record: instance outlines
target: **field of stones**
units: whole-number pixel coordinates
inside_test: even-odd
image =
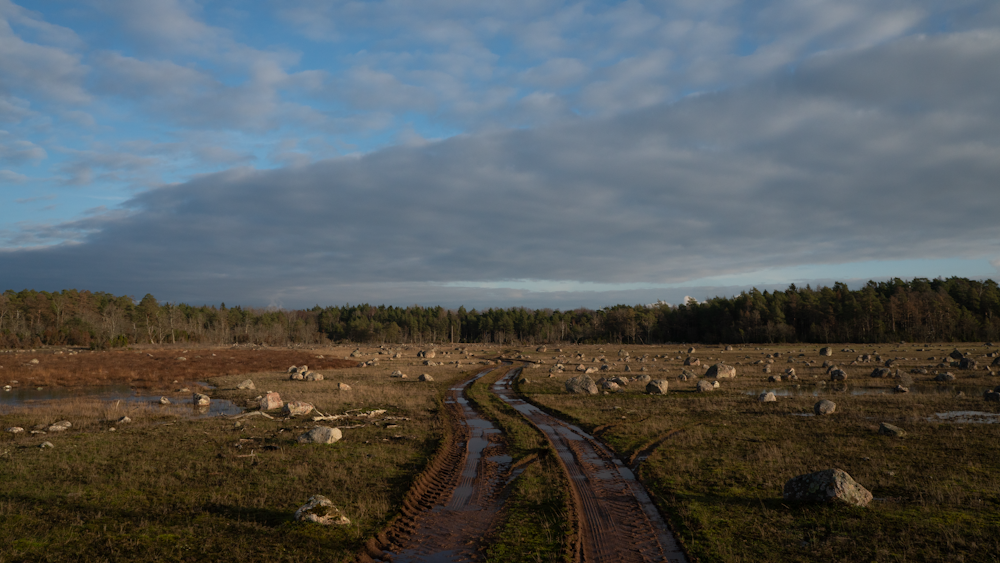
[[[660,346],[574,345],[499,347],[476,344],[383,347],[150,349],[106,352],[53,349],[0,353],[0,561],[227,560],[431,561],[445,550],[476,561],[686,560],[695,561],[996,561],[1000,548],[1000,353],[990,344],[899,343],[890,345]],[[598,535],[576,480],[573,468],[597,463],[638,478],[637,495],[647,495],[656,510],[619,509]],[[542,415],[577,429],[605,458],[595,462],[573,446],[565,451],[540,429]],[[653,522],[653,538],[639,548],[636,519]]]

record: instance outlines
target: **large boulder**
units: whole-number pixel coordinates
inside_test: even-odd
[[[797,476],[791,479],[784,485],[783,496],[784,500],[796,502],[841,502],[860,507],[867,506],[873,498],[872,493],[858,483],[846,472],[840,469],[827,469],[811,473]]]
[[[814,412],[817,416],[833,414],[836,409],[836,404],[832,401],[824,399],[825,400],[821,400],[814,405]]]
[[[706,379],[697,381],[696,390],[699,392],[707,392],[715,390],[715,385],[710,381]]]
[[[828,357],[833,355],[833,349],[830,347],[825,347],[820,349],[820,352],[819,352],[821,356],[826,356]]]
[[[309,403],[298,401],[290,401],[284,405],[283,411],[286,416],[307,415],[314,409],[313,405]]]
[[[598,388],[593,379],[586,375],[579,375],[581,376],[573,377],[566,381],[565,386],[567,392],[577,394],[598,394]]]
[[[260,410],[265,411],[282,408],[285,404],[277,392],[268,392],[259,401]]]
[[[721,379],[736,378],[736,371],[735,367],[722,363],[716,363],[708,368],[706,372],[705,377]]]
[[[338,428],[334,428],[321,426],[317,426],[297,438],[298,443],[331,444],[337,442],[342,438],[342,431]]]
[[[646,386],[646,393],[651,394],[666,394],[668,391],[668,380],[650,380]]]
[[[969,358],[962,358],[959,362],[959,368],[966,370],[973,370],[977,368],[978,364],[976,360]]]
[[[321,495],[314,495],[301,507],[296,511],[294,517],[297,521],[301,521],[317,523],[323,525],[350,525],[350,520],[344,516],[338,508],[328,499]]]

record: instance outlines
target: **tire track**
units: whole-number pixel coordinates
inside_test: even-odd
[[[493,392],[515,409],[542,431],[552,444],[569,475],[578,508],[583,560],[589,563],[632,563],[659,562],[686,563],[687,559],[644,488],[636,479],[634,473],[600,443],[580,428],[562,421],[521,400],[512,389],[512,383],[522,370],[516,368],[493,385]]]
[[[363,562],[379,560],[397,563],[438,562],[463,562],[476,560],[481,541],[494,526],[502,505],[505,474],[521,473],[511,467],[511,458],[507,455],[498,429],[473,408],[466,395],[467,387],[496,368],[491,368],[448,390],[445,400],[450,429],[445,438],[446,444],[425,472],[418,477],[404,500],[402,513],[382,535],[369,541],[365,551],[358,559]]]

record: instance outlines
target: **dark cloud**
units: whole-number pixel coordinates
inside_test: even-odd
[[[444,287],[441,283],[523,279],[629,283],[677,283],[709,276],[799,265],[913,258],[995,257],[1000,227],[986,212],[1000,207],[1000,118],[991,63],[1000,57],[1000,34],[982,32],[910,39],[865,50],[826,56],[787,75],[722,94],[705,95],[620,116],[537,129],[459,136],[441,142],[387,149],[360,158],[341,158],[277,170],[237,169],[147,191],[129,200],[122,211],[58,227],[80,233],[80,244],[0,253],[0,285],[7,287],[82,287],[127,293],[153,292],[162,298],[297,306],[353,300],[405,302],[468,296],[468,304],[511,299],[518,291]],[[602,293],[625,302],[653,302],[662,290]],[[586,298],[581,292],[543,294],[557,306]]]

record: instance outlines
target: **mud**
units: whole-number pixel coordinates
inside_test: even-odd
[[[445,447],[416,482],[404,502],[403,514],[390,527],[386,533],[370,542],[360,561],[384,560],[399,563],[463,562],[480,560],[479,552],[483,541],[498,519],[503,500],[504,483],[510,480],[511,458],[507,455],[500,431],[473,408],[464,392],[476,380],[489,373],[491,369],[482,372],[458,386],[449,389],[445,400],[450,422],[450,430]]]
[[[686,557],[643,486],[636,479],[634,473],[599,442],[576,426],[561,421],[519,398],[512,388],[512,383],[520,373],[519,368],[511,371],[493,386],[493,391],[543,432],[552,444],[566,469],[572,484],[581,539],[580,554],[583,561],[595,563],[668,562],[687,562]]]

